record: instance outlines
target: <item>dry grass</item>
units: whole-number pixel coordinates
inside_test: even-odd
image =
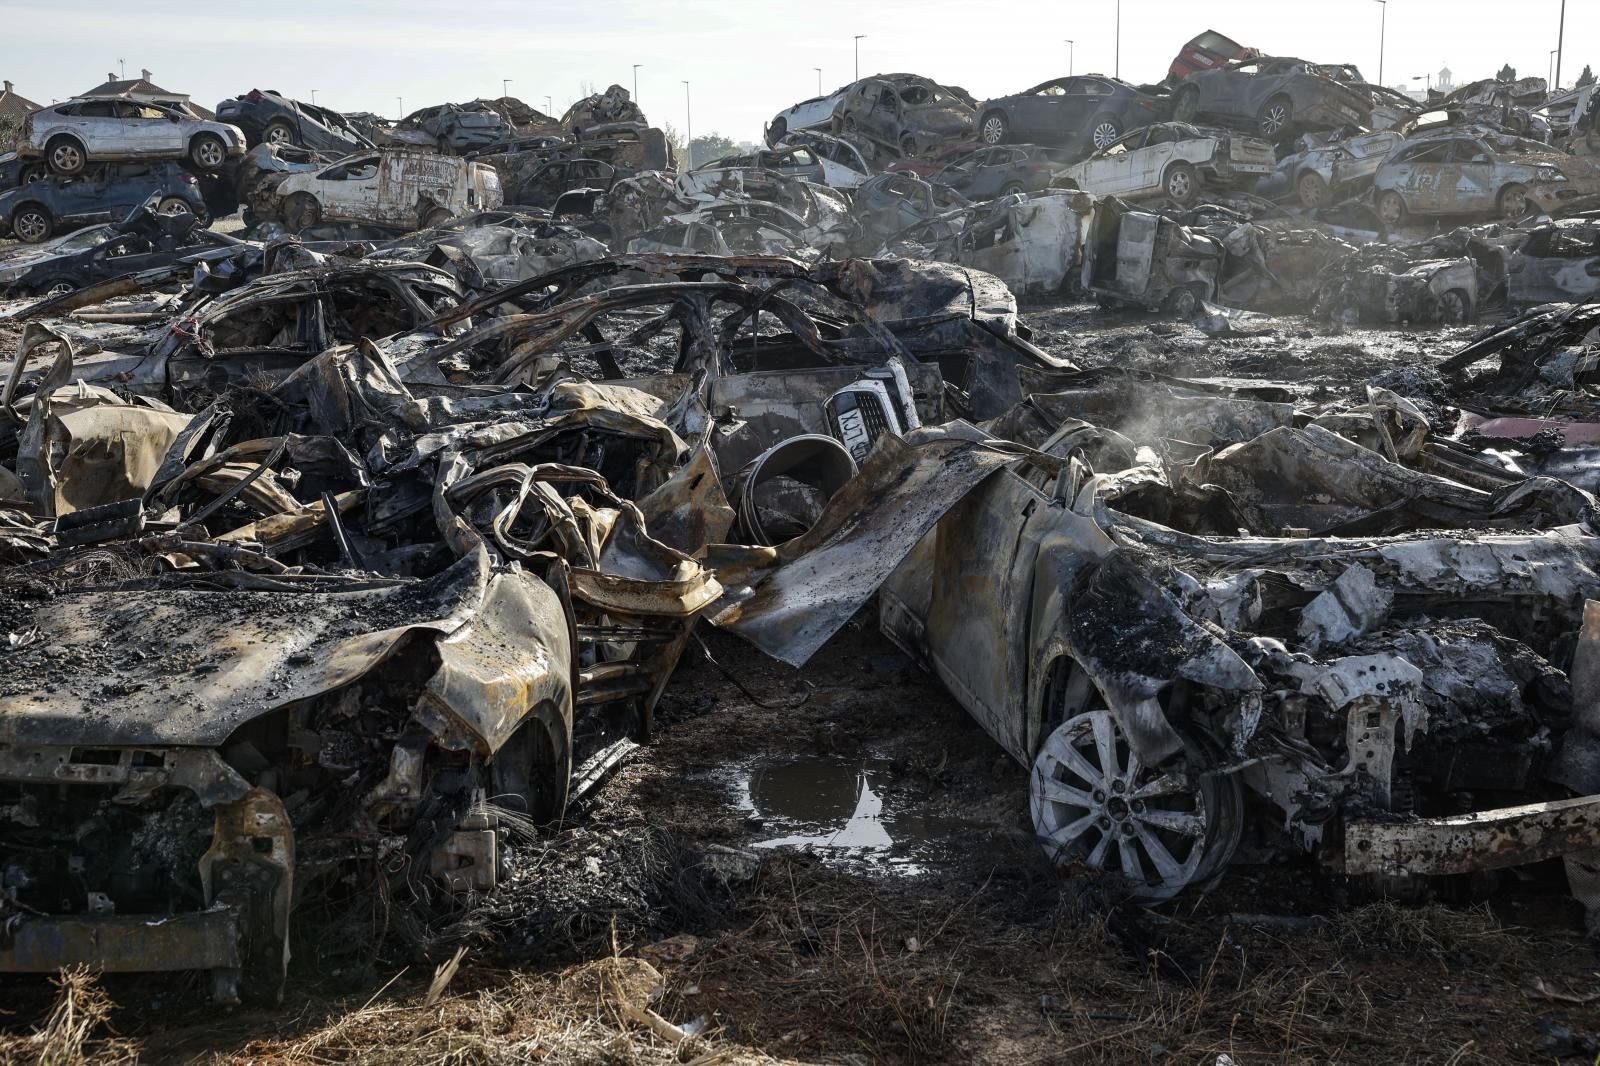
[[[57,990],[54,1005],[35,1033],[24,1036],[0,1035],[0,1064],[7,1066],[30,1064],[41,1066],[83,1066],[88,1063],[103,1064],[132,1063],[137,1061],[137,1042],[116,1038],[110,1031],[108,1024],[115,1006],[94,975],[86,969],[79,967],[61,972],[53,981]]]

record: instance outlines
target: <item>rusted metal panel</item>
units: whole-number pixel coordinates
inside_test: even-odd
[[[143,915],[79,916],[50,918],[20,917],[0,939],[0,972],[51,972],[63,967],[82,964],[107,972],[134,972],[236,968],[239,964],[237,917],[232,908],[218,907],[202,912],[163,917]]]
[[[1600,794],[1571,799],[1525,805],[1438,818],[1396,823],[1348,822],[1345,829],[1345,873],[1433,875],[1456,874],[1528,864],[1556,856],[1600,847]]]

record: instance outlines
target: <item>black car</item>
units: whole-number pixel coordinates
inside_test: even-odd
[[[1127,131],[1164,119],[1167,99],[1120,80],[1096,74],[1054,79],[1017,94],[985,101],[978,109],[978,133],[985,143],[995,145],[1017,141],[1072,147],[1084,154],[1110,146]]]
[[[372,149],[374,145],[341,115],[329,109],[287,98],[273,90],[253,90],[249,93],[221,102],[216,107],[217,120],[237,126],[243,131],[250,147],[264,142],[276,146],[290,145],[339,156]]]
[[[13,152],[0,154],[0,190],[15,188],[48,174],[48,166],[41,160],[31,160],[23,159]]]
[[[175,161],[113,163],[88,167],[80,175],[51,175],[0,194],[0,228],[24,243],[38,244],[57,234],[101,222],[122,220],[135,208],[154,198],[159,213],[173,215],[191,215],[205,219],[210,217],[196,177]]]
[[[501,115],[485,103],[474,101],[463,105],[445,104],[423,109],[408,116],[398,124],[395,136],[408,143],[405,133],[423,133],[434,141],[441,153],[462,155],[471,152],[482,152],[491,146],[508,140],[513,130]]]
[[[617,179],[617,170],[609,164],[594,159],[553,159],[540,164],[527,175],[506,201],[524,206],[550,208],[567,192],[578,189],[595,189],[602,192],[608,191]]]
[[[1024,144],[987,147],[960,156],[928,178],[931,183],[949,188],[971,201],[984,201],[1019,192],[1034,192],[1049,188],[1055,175],[1075,160],[1069,149]]]
[[[184,258],[218,250],[246,247],[243,241],[206,229],[195,215],[161,215],[143,207],[135,209],[124,221],[79,232],[48,246],[0,261],[0,296],[56,296],[111,279],[170,265]]]

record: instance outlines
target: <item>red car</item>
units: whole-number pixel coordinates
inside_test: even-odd
[[[1260,54],[1257,49],[1247,48],[1215,31],[1208,30],[1186,44],[1169,67],[1167,83],[1175,85],[1196,71],[1214,69],[1232,61],[1255,57]]]

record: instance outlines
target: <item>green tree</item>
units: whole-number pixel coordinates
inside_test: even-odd
[[[1508,63],[1497,72],[1496,79],[1503,82],[1516,80],[1516,69]]]
[[[1593,84],[1598,80],[1587,63],[1576,82],[1575,88],[1583,88]]]
[[[701,165],[735,154],[739,151],[738,145],[731,139],[715,132],[692,139],[689,146],[690,168]]]
[[[687,157],[683,135],[668,121],[660,127],[667,142],[676,165],[680,169],[687,169]]]

